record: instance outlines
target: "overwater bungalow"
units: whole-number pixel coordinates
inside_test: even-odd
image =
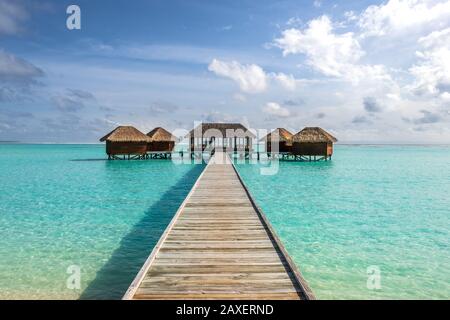
[[[308,156],[311,161],[311,156],[314,156],[314,160],[318,156],[324,159],[331,159],[333,152],[333,143],[338,141],[337,139],[329,133],[323,129],[319,127],[306,127],[292,137],[292,153],[295,155],[304,156]]]
[[[190,139],[190,147],[192,152],[202,152],[206,150],[215,150],[220,148],[224,151],[233,152],[243,152],[247,153],[252,152],[252,140],[257,137],[240,123],[202,123],[195,128],[187,135]]]
[[[147,151],[147,144],[152,140],[133,126],[120,126],[115,129],[100,139],[101,142],[106,142],[106,152],[108,155],[108,159],[144,159]]]
[[[169,152],[173,151],[175,145],[176,139],[170,132],[165,129],[161,127],[156,127],[146,135],[152,140],[148,144],[148,152]]]
[[[290,152],[292,147],[292,142],[291,137],[292,139],[293,134],[287,130],[283,128],[277,128],[265,136],[259,141],[265,141],[266,149],[267,154],[272,152],[272,146],[277,146],[278,150],[273,150],[281,153]]]

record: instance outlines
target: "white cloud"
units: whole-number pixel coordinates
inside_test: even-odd
[[[317,8],[321,7],[321,0],[314,0],[313,5],[313,6]]]
[[[441,95],[450,92],[450,28],[433,32],[426,36],[419,39],[418,43],[422,46],[422,50],[416,53],[419,58],[419,62],[413,65],[409,70],[415,78],[415,82],[412,87],[413,92],[420,94]]]
[[[9,102],[16,101],[22,101],[31,97],[33,86],[38,83],[38,79],[44,75],[43,71],[29,62],[12,54],[0,49],[0,102],[9,101]]]
[[[209,64],[208,69],[209,70],[220,76],[232,79],[237,83],[242,91],[248,93],[257,93],[265,91],[267,87],[267,76],[263,69],[259,66],[254,64],[243,65],[236,61],[227,62],[218,60],[219,59],[213,59],[213,61]]]
[[[291,26],[297,26],[302,24],[302,20],[298,17],[291,17],[286,23],[286,25]]]
[[[263,112],[270,115],[278,117],[283,118],[289,117],[291,115],[290,110],[281,106],[277,103],[273,102],[268,102],[263,108]]]
[[[238,84],[241,90],[246,93],[260,93],[268,90],[269,82],[273,80],[278,83],[284,88],[291,91],[296,88],[297,82],[293,75],[289,75],[282,73],[266,73],[263,68],[255,64],[251,64],[243,65],[236,61],[225,62],[214,58],[213,61],[209,64],[208,69],[209,70],[220,76],[232,79]]]
[[[401,99],[402,98],[398,95],[400,94],[392,93],[387,93],[386,96],[389,99],[396,101],[400,101]]]
[[[361,15],[358,23],[362,31],[362,36],[379,36],[406,31],[412,28],[420,29],[424,25],[430,27],[434,25],[437,27],[449,23],[450,15],[450,1],[446,0],[389,0],[387,3],[379,5],[370,5]]]
[[[334,35],[331,20],[326,16],[322,16],[318,18],[310,21],[307,28],[303,30],[293,28],[282,31],[282,37],[275,40],[275,45],[282,49],[284,56],[291,54],[305,54],[308,58],[308,62],[326,75],[339,75],[341,62],[348,62],[357,61],[364,53],[361,49],[358,41],[354,39],[353,33],[347,33],[340,35]]]
[[[20,80],[27,81],[43,75],[43,71],[32,64],[20,58],[1,49],[0,50],[0,80],[4,81],[11,80]]]
[[[9,102],[16,101],[24,101],[31,97],[33,87],[38,83],[38,79],[44,75],[44,72],[39,68],[27,61],[12,54],[0,49],[0,102],[9,101]]]
[[[440,97],[443,101],[450,102],[450,93],[448,92],[443,92],[440,96]],[[450,110],[448,111],[449,113],[450,115]]]
[[[291,54],[304,54],[306,57],[306,63],[324,75],[343,78],[356,83],[364,78],[389,80],[390,78],[385,69],[382,65],[365,65],[359,64],[359,60],[365,54],[354,34],[351,32],[340,34],[334,32],[332,21],[325,15],[310,21],[304,30],[292,28],[282,32],[282,37],[275,39],[275,46],[279,47],[283,52],[284,56]]]
[[[318,16],[311,21],[294,18],[281,31],[276,43],[280,57],[282,52],[290,57],[275,60],[271,51],[260,52],[261,47],[242,51],[223,48],[204,48],[170,45],[145,45],[122,43],[116,47],[99,44],[95,49],[94,62],[80,68],[79,62],[70,55],[66,59],[55,61],[38,55],[30,63],[0,50],[0,83],[5,79],[35,79],[42,74],[33,64],[42,67],[48,76],[47,87],[56,87],[47,98],[81,83],[94,90],[100,105],[106,105],[115,107],[114,117],[110,118],[102,112],[99,117],[149,126],[164,125],[164,121],[174,124],[173,115],[159,104],[153,108],[162,115],[156,120],[147,117],[148,101],[172,101],[181,107],[178,112],[186,128],[192,126],[187,123],[201,117],[210,121],[244,121],[243,114],[254,120],[255,127],[268,125],[267,119],[273,119],[273,125],[280,124],[298,129],[305,125],[319,125],[336,132],[341,141],[379,141],[383,142],[402,141],[447,141],[450,136],[448,107],[450,92],[446,91],[449,42],[445,30],[450,19],[433,18],[431,23],[419,22],[418,26],[407,24],[395,28],[388,19],[379,25],[385,37],[368,37],[369,28],[357,25],[363,19],[357,10],[341,15],[343,23],[326,16]],[[198,73],[165,71],[155,72],[146,60],[184,62],[194,66],[209,66],[215,80]],[[69,99],[57,96],[53,102],[66,114],[73,114],[79,106]],[[16,92],[7,87],[0,90],[0,100],[10,101],[16,97]],[[80,117],[92,118],[91,113],[96,110],[86,103],[86,107],[77,112]],[[104,64],[94,63],[106,54],[118,59],[106,59]],[[413,88],[415,93],[426,92],[423,96],[409,94]],[[304,73],[311,79],[307,82],[301,78]],[[231,110],[232,105],[246,107]],[[297,112],[297,105],[301,105],[301,112]],[[47,92],[41,92],[42,101]],[[222,86],[226,80],[230,86]],[[261,93],[257,97],[249,93]],[[295,104],[288,100],[301,101]],[[365,101],[366,96],[374,99]],[[78,92],[81,97],[88,95]],[[402,30],[402,38],[397,37]]]
[[[280,73],[276,74],[274,73],[270,75],[273,79],[280,83],[285,89],[290,90],[292,91],[296,89],[297,81],[294,77],[293,75],[289,75],[282,73]]]
[[[0,0],[0,34],[12,35],[18,33],[22,30],[21,23],[29,16],[25,10],[20,4],[17,0],[13,1],[7,0]]]
[[[349,22],[353,21],[358,20],[358,16],[356,15],[354,11],[351,10],[346,12],[345,11],[344,16],[348,22]]]
[[[450,38],[450,28],[446,28],[439,31],[435,31],[431,33],[426,36],[422,37],[418,40],[419,44],[420,44],[425,48],[447,47],[450,46],[449,42]]]

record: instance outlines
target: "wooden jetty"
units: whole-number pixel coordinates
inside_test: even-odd
[[[255,203],[227,154],[222,152],[216,152],[196,182],[122,299],[257,299],[315,299],[313,294],[262,212]]]

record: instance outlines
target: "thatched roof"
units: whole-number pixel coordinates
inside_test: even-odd
[[[272,139],[272,137],[279,142],[289,142],[291,139],[293,135],[292,133],[287,130],[283,128],[278,128],[274,130],[261,139],[259,140],[261,141],[265,141],[270,142]]]
[[[156,127],[148,133],[147,134],[148,137],[153,141],[161,142],[176,141],[176,137],[170,133],[170,132],[165,129],[161,127]]]
[[[116,142],[149,142],[152,140],[147,136],[134,127],[132,126],[120,126],[115,129],[100,139],[101,142],[105,141]]]
[[[311,143],[322,142],[337,142],[337,139],[323,129],[319,127],[306,127],[292,137],[292,141],[295,142]]]
[[[246,128],[246,127],[239,123],[203,123],[192,130],[190,132],[187,136],[195,135],[195,136],[208,138],[209,137],[216,137],[220,133],[224,137],[248,137],[255,138],[256,136]]]

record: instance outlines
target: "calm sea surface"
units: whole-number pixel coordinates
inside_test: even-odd
[[[238,164],[238,169],[254,197],[269,219],[318,298],[370,299],[375,298],[450,298],[450,147],[390,146],[342,146],[337,146],[332,162],[315,163],[278,163]],[[75,299],[80,298],[120,298],[136,274],[202,170],[204,165],[177,165],[169,161],[104,161],[104,145],[13,145],[3,144],[0,148],[0,299],[35,298]],[[73,289],[73,279],[80,268],[80,289]],[[262,167],[278,170],[275,175],[261,175]],[[369,289],[379,282],[381,289]],[[368,268],[372,275],[368,285]]]

